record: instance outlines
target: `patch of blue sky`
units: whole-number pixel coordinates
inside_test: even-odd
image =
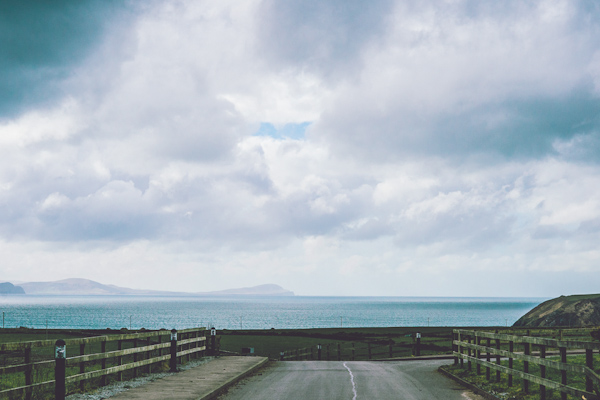
[[[287,138],[297,140],[302,140],[305,138],[305,134],[306,130],[311,123],[312,122],[293,123],[289,123],[282,126],[278,128],[271,123],[266,122],[262,122],[259,129],[254,135],[257,136],[269,136],[278,139],[282,140]]]

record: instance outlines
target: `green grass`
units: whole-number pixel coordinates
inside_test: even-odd
[[[540,396],[540,388],[538,384],[529,383],[529,392],[525,393],[523,387],[523,380],[518,378],[513,378],[513,387],[508,387],[508,375],[501,373],[501,380],[496,383],[496,371],[490,370],[491,381],[487,381],[485,367],[481,366],[481,375],[476,375],[476,365],[472,364],[472,371],[467,371],[467,363],[465,360],[464,369],[457,365],[443,366],[443,368],[469,382],[504,399],[527,400],[539,400]],[[567,385],[582,390],[586,389],[585,377],[574,373],[567,373]],[[546,379],[552,380],[559,383],[561,379],[560,371],[547,367],[546,370]],[[585,365],[586,360],[584,355],[568,356],[568,364],[576,364]],[[557,400],[561,399],[560,392],[546,389],[546,398],[549,400]],[[537,364],[529,363],[529,373],[533,375],[540,376],[540,368]],[[600,374],[600,355],[595,354],[594,358],[595,372]],[[514,360],[513,368],[520,371],[524,371],[524,365],[522,361],[518,360]],[[560,361],[560,357],[547,357],[549,360]],[[502,360],[501,364],[508,367],[508,360]],[[568,399],[580,399],[580,397],[568,396]]]
[[[399,327],[397,328],[336,328],[289,330],[282,329],[262,330],[229,330],[219,331],[221,338],[221,349],[233,352],[241,352],[242,347],[253,347],[256,355],[279,359],[280,351],[291,351],[313,347],[315,356],[317,344],[322,344],[322,359],[326,358],[328,344],[330,359],[337,359],[337,344],[340,344],[343,359],[351,359],[353,343],[355,359],[368,359],[368,348],[370,344],[372,358],[389,358],[389,343],[393,344],[393,357],[408,357],[412,355],[415,332],[421,333],[421,355],[440,354],[451,353],[452,328],[442,327]]]

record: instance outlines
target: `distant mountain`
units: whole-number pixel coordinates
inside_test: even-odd
[[[257,296],[293,296],[294,293],[274,284],[268,284],[251,287],[210,292],[200,292],[196,293],[184,292],[142,290],[126,288],[113,285],[108,285],[86,279],[73,278],[50,282],[29,282],[21,283],[20,286],[26,294],[47,295],[143,295],[166,296]]]
[[[526,327],[577,327],[596,326],[600,325],[600,294],[584,295],[561,296],[542,303],[516,321],[513,326]]]
[[[294,292],[285,289],[278,285],[272,284],[265,284],[252,287],[241,288],[237,289],[231,289],[219,291],[199,293],[197,294],[204,295],[219,295],[223,296],[232,295],[249,295],[272,296],[294,296]]]
[[[25,292],[23,288],[19,286],[16,286],[9,282],[3,282],[5,283],[0,283],[0,295],[4,295],[11,294],[9,295],[18,294],[25,294]]]

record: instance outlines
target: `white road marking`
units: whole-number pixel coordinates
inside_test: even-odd
[[[353,395],[353,399],[351,400],[356,400],[357,398],[356,384],[355,383],[353,374],[349,367],[348,367],[346,363],[345,363],[342,365],[346,368],[350,375],[352,386]]]

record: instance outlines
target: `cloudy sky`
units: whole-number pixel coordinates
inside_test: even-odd
[[[483,1],[479,0],[273,0],[33,1],[5,0],[0,9],[0,281],[52,280],[78,277],[135,288],[202,291],[275,283],[302,295],[472,296],[550,296],[600,291],[600,5],[594,0]]]

